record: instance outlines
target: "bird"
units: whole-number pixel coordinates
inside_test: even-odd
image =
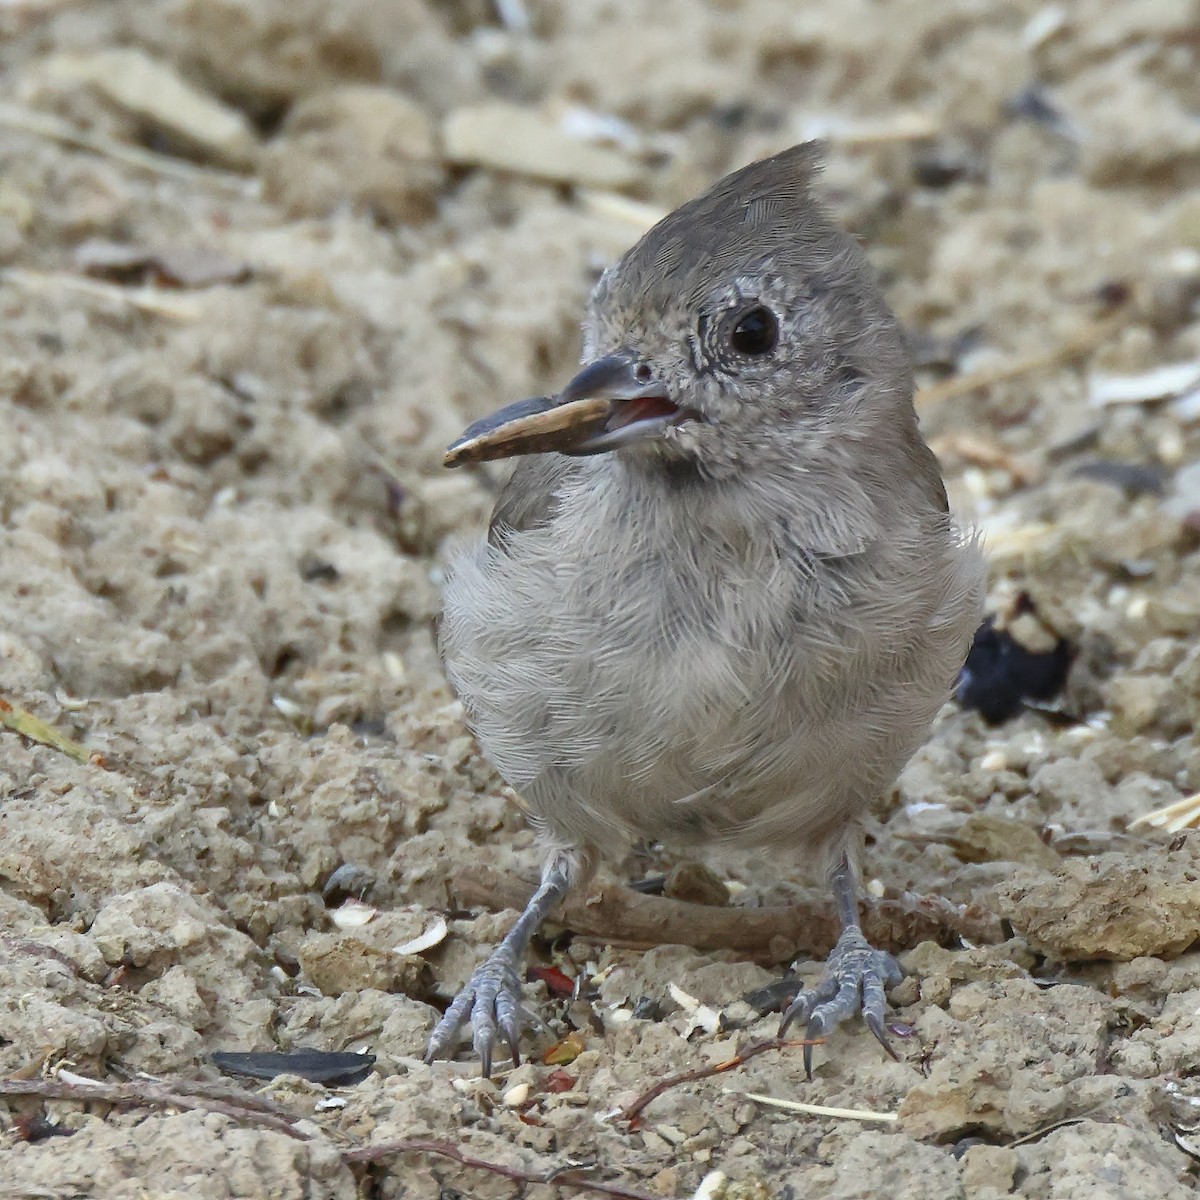
[[[445,465],[516,459],[483,536],[448,563],[438,638],[444,670],[484,755],[524,801],[541,836],[541,880],[513,927],[453,1000],[428,1037],[426,1062],[453,1051],[466,1025],[486,1076],[502,1040],[516,1065],[527,1020],[521,986],[531,937],[565,895],[640,840],[702,849],[769,847],[827,871],[841,930],[817,986],[801,991],[783,1015],[780,1036],[796,1021],[813,1040],[858,1015],[887,1051],[886,988],[902,978],[897,960],[867,942],[859,921],[856,854],[862,813],[889,790],[949,695],[982,614],[985,568],[975,537],[952,518],[938,462],[919,432],[907,339],[858,243],[832,220],[815,190],[822,148],[805,142],[737,170],[659,221],[594,285],[583,324],[581,368],[557,395],[518,401],[474,423],[447,449]]]

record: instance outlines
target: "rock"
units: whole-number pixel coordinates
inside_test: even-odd
[[[1200,988],[1172,993],[1168,991],[1163,1000],[1152,1004],[1149,1019],[1119,1046],[1118,1069],[1125,1074],[1142,1074],[1148,1078],[1179,1074],[1186,1075],[1195,1071],[1200,1040]],[[1118,976],[1114,975],[1114,986],[1119,984]],[[1142,1061],[1146,1068],[1139,1071]]]
[[[110,965],[126,965],[147,969],[157,974],[193,951],[208,939],[210,925],[221,925],[221,916],[175,884],[164,882],[133,892],[115,896],[104,905],[91,925],[90,936]]]
[[[1031,1197],[1086,1197],[1090,1200],[1115,1200],[1119,1197],[1185,1197],[1192,1189],[1192,1162],[1186,1153],[1160,1134],[1159,1127],[1167,1123],[1162,1113],[1150,1113],[1139,1121],[1109,1122],[1101,1115],[1048,1132],[1046,1137],[1020,1149],[1024,1172],[1015,1195]],[[976,1200],[974,1193],[966,1193],[971,1200]]]
[[[416,955],[399,955],[371,944],[359,936],[339,932],[309,934],[296,954],[306,976],[325,996],[336,996],[369,988],[419,997],[429,994],[431,986],[431,976],[427,962]]]
[[[901,1128],[913,1137],[945,1141],[971,1133],[1018,1136],[1060,1118],[1071,1107],[1072,1085],[1090,1076],[1107,1031],[1108,1008],[1104,999],[1089,988],[1069,984],[1043,991],[1028,979],[1006,979],[960,985],[947,1000],[947,1011],[930,1004],[916,1022],[931,1065],[928,1076],[909,1091],[899,1107]]]
[[[669,981],[704,1005],[723,1006],[732,1004],[747,993],[775,982],[777,975],[753,963],[712,961],[711,957],[686,947],[665,945],[654,948],[618,969],[609,972],[600,984],[601,995],[606,1004],[628,1003],[644,996],[663,997]]]
[[[1070,815],[1081,821],[1103,816],[1112,805],[1113,790],[1098,765],[1089,759],[1070,759],[1064,758],[1051,761],[1033,771],[1030,781],[1030,792],[1045,805]]]
[[[113,1023],[95,1004],[94,994],[62,960],[37,952],[39,946],[26,940],[0,936],[0,972],[7,994],[0,1002],[4,1031],[0,1047],[0,1075],[6,1076],[51,1053],[64,1054],[78,1063],[92,1063],[114,1048]]]
[[[1172,678],[1180,688],[1185,699],[1187,714],[1194,726],[1200,726],[1200,645],[1192,650],[1173,672]]]
[[[837,1144],[828,1166],[817,1167],[801,1177],[805,1191],[794,1194],[821,1197],[825,1200],[877,1200],[880,1196],[892,1200],[927,1200],[931,1197],[962,1196],[957,1165],[951,1156],[938,1147],[923,1145],[900,1133],[871,1130]]]
[[[1165,180],[1175,174],[1184,178],[1200,159],[1200,124],[1165,90],[1159,88],[1143,76],[1128,71],[1118,59],[1113,59],[1071,81],[1060,91],[1065,107],[1077,120],[1084,134],[1080,147],[1082,172],[1091,183],[1102,186],[1152,179]],[[1113,86],[1119,77],[1120,87]]]
[[[668,897],[693,903],[720,907],[729,904],[730,894],[727,886],[713,870],[704,864],[692,861],[680,863],[672,869],[664,885],[663,894]]]
[[[181,967],[175,966],[169,968],[158,978],[150,981],[141,991],[142,997],[153,1002],[169,1012],[182,1023],[195,1028],[202,1028],[208,1023],[209,1011],[193,977]]]
[[[906,975],[919,977],[923,983],[933,979],[945,979],[944,990],[948,996],[956,983],[965,982],[994,982],[1005,979],[1021,978],[1035,965],[1036,959],[1020,939],[1014,939],[1006,943],[963,951],[951,951],[932,942],[923,942],[904,955],[901,960]]]
[[[148,1113],[133,1136],[126,1126],[92,1118],[74,1137],[71,1156],[45,1153],[44,1146],[16,1141],[5,1155],[5,1185],[17,1195],[60,1195],[68,1193],[114,1196],[127,1195],[132,1177],[144,1194],[167,1198],[243,1195],[275,1196],[313,1194],[332,1200],[352,1200],[359,1193],[350,1167],[342,1161],[338,1147],[326,1139],[302,1140],[204,1111],[167,1114]]]
[[[220,94],[268,123],[299,98],[346,83],[395,83],[417,91],[423,98],[446,106],[474,96],[478,92],[477,69],[461,41],[450,37],[433,5],[417,0],[341,0],[335,5],[322,0],[148,0],[133,7],[129,20],[139,40],[168,54]]]
[[[1163,505],[1164,512],[1181,521],[1200,513],[1200,461],[1180,468],[1175,475],[1171,485],[1170,493]]]
[[[98,52],[56,55],[44,65],[50,80],[74,81],[97,92],[107,101],[148,127],[149,131],[180,153],[237,168],[249,166],[257,156],[257,138],[243,114],[194,87],[170,66],[135,48],[109,48]]]
[[[391,89],[361,85],[318,94],[299,102],[289,115],[281,136],[271,145],[263,165],[265,193],[294,216],[324,216],[345,205],[364,211],[387,224],[423,222],[434,214],[438,192],[444,181],[444,172],[436,157],[433,126],[423,110],[413,101]]]
[[[961,825],[947,835],[947,841],[960,861],[973,863],[995,861],[1020,862],[1049,869],[1056,867],[1060,861],[1059,856],[1052,848],[1043,842],[1034,829],[1027,824],[987,812],[979,812],[969,815]]]
[[[998,1197],[1011,1195],[1016,1172],[1020,1164],[1017,1152],[1013,1148],[981,1144],[969,1147],[962,1158],[963,1189],[974,1200],[984,1200],[988,1197]]]
[[[230,925],[226,917],[205,897],[195,895],[176,883],[162,882],[113,896],[98,912],[88,935],[111,965],[129,966],[152,977],[157,985],[150,992],[181,1020],[195,1020],[199,1025],[228,1038],[232,1043],[252,1044],[262,1036],[274,1010],[258,946],[247,936]],[[154,1053],[154,1039],[148,1037],[142,1053]]]
[[[1105,690],[1106,703],[1112,714],[1112,730],[1119,738],[1132,738],[1154,724],[1170,710],[1175,690],[1170,678],[1162,675],[1122,674],[1109,681]]]
[[[362,1044],[357,1039],[347,1043],[347,1031],[357,1031],[360,1037],[368,1038],[372,1054],[377,1055],[384,1072],[390,1074],[395,1068],[394,1059],[418,1057],[422,1054],[430,1031],[440,1015],[437,1010],[407,996],[366,989],[348,992],[336,997],[300,995],[281,1014],[281,1021],[276,1031],[276,1044],[285,1047],[309,1047],[362,1049]]]
[[[450,113],[443,124],[442,134],[446,157],[457,164],[482,166],[557,182],[617,190],[631,185],[638,177],[637,167],[623,153],[583,141],[540,112],[510,104],[492,103],[460,108]]]
[[[1033,880],[1016,878],[996,887],[995,908],[1041,953],[1066,962],[1100,958],[1125,961],[1144,955],[1173,956],[1183,952],[1200,937],[1200,834],[1191,834],[1170,847],[1154,846],[1136,854],[1110,853],[1087,859],[1066,861],[1055,873]]]

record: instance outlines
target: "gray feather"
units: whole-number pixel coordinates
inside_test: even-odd
[[[856,244],[829,221],[810,193],[816,151],[802,146],[740,171],[656,225],[598,284],[584,332],[586,357],[628,348],[651,366],[665,393],[699,414],[653,443],[578,461],[551,454],[522,461],[499,498],[489,536],[452,564],[440,637],[448,675],[488,758],[524,797],[554,844],[617,852],[634,837],[792,847],[797,852],[823,856],[842,847],[863,808],[890,786],[948,694],[980,615],[984,574],[978,551],[950,521],[938,465],[918,432],[905,342]],[[738,358],[728,333],[747,304],[767,306],[779,321],[779,350],[761,360]]]

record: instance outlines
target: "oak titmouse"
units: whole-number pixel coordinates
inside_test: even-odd
[[[586,880],[599,856],[618,854],[639,837],[677,844],[781,847],[827,865],[843,929],[819,986],[798,996],[785,1016],[816,1037],[858,1012],[884,1046],[885,985],[900,978],[894,958],[869,946],[859,927],[851,850],[859,814],[889,788],[945,701],[981,616],[984,570],[978,551],[952,524],[937,461],[918,433],[911,367],[902,332],[856,242],[833,224],[810,192],[816,151],[803,144],[739,170],[659,222],[597,283],[584,324],[584,366],[556,398],[519,402],[473,425],[448,451],[447,463],[523,456],[496,503],[488,536],[452,563],[439,639],[446,671],[486,756],[529,806],[546,848],[541,882],[512,931],[472,977],[431,1034],[428,1059],[448,1048],[467,1019],[486,1073],[498,1033],[516,1058],[521,1029],[523,963],[531,934],[571,886]]]

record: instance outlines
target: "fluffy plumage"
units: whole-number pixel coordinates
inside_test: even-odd
[[[697,415],[651,439],[598,457],[533,456],[520,462],[498,502],[489,537],[454,560],[446,590],[440,643],[448,676],[487,757],[528,803],[552,847],[573,849],[584,859],[619,853],[636,837],[702,845],[772,846],[801,857],[837,861],[862,809],[889,787],[946,699],[980,616],[984,571],[977,551],[951,523],[937,463],[918,433],[905,342],[857,245],[829,220],[810,193],[814,151],[803,145],[737,172],[654,227],[597,285],[584,328],[585,361],[623,353],[670,399]],[[730,330],[753,307],[766,307],[778,321],[778,345],[767,355],[738,354]]]
[[[853,240],[829,223],[808,193],[813,151],[804,145],[741,171],[662,221],[598,284],[585,333],[588,360],[622,347],[633,348],[675,395],[713,419],[672,428],[661,444],[593,458],[542,455],[520,462],[496,508],[491,535],[452,564],[440,639],[446,670],[486,754],[557,841],[617,853],[636,836],[691,843],[788,844],[799,854],[829,851],[856,812],[888,787],[944,702],[980,617],[982,568],[949,521],[936,461],[918,436],[902,336]],[[697,371],[692,345],[750,303],[776,306],[781,318],[781,352],[746,369],[715,348]]]

